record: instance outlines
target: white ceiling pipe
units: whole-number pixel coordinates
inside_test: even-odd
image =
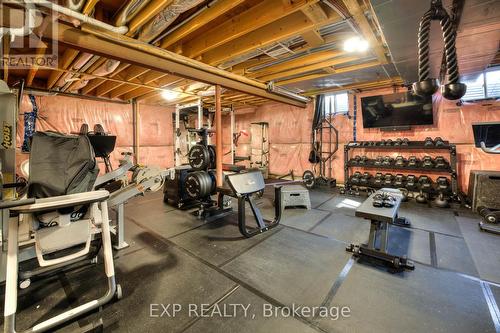
[[[33,29],[36,27],[35,17],[36,13],[32,4],[25,3],[26,7],[25,11],[25,26],[18,28],[10,28],[0,27],[0,39],[4,34],[9,34],[11,37],[11,41],[15,41],[14,40],[16,36],[25,36],[31,34]],[[20,1],[22,5],[24,2]]]
[[[74,18],[78,20],[82,23],[84,23],[106,30],[119,34],[124,34],[128,32],[128,26],[121,26],[117,27],[103,22],[95,19],[86,15],[80,13],[67,8],[56,4],[46,0],[37,0],[36,5],[44,7],[70,17]],[[23,1],[17,1],[22,5]]]

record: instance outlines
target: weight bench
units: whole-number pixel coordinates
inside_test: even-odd
[[[271,221],[264,219],[259,209],[252,198],[253,194],[263,191],[265,187],[263,175],[260,171],[251,171],[253,172],[239,173],[226,176],[227,182],[231,188],[223,187],[218,187],[217,190],[219,194],[219,208],[222,209],[224,195],[230,196],[238,199],[238,224],[240,232],[243,236],[249,238],[273,228],[279,224],[281,217],[281,187],[275,187],[275,218]],[[257,225],[256,229],[246,226],[246,203],[248,202],[255,218]]]
[[[389,236],[388,223],[403,226],[409,226],[410,222],[406,218],[398,217],[398,212],[403,196],[400,190],[384,188],[370,195],[355,212],[355,216],[364,218],[370,220],[371,225],[368,244],[358,244],[360,245],[351,244],[347,246],[346,251],[351,252],[357,257],[366,257],[378,260],[396,269],[405,269],[414,270],[414,263],[405,256],[401,257],[387,253],[387,248],[389,240]],[[393,207],[373,207],[373,201],[375,195],[382,192],[390,194],[395,200]],[[376,247],[377,238],[380,242],[379,248]]]

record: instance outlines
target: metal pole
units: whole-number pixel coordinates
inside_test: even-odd
[[[198,101],[198,116],[197,129],[201,129],[203,126],[203,111],[201,98],[199,98]]]
[[[223,183],[222,161],[223,157],[222,140],[223,135],[222,126],[222,119],[221,96],[221,86],[216,84],[215,89],[215,115],[216,137],[216,183],[218,187],[222,187]]]
[[[231,164],[234,164],[234,157],[235,153],[234,138],[235,122],[235,118],[234,111],[231,107],[230,115],[231,119],[231,124],[230,128],[231,130],[230,134],[231,140]]]
[[[139,125],[138,112],[138,108],[136,99],[132,100],[133,122],[133,132],[134,138],[133,143],[134,163],[138,165],[139,157]]]
[[[175,166],[179,166],[181,165],[180,156],[180,138],[179,134],[180,126],[180,106],[181,105],[177,104],[175,110],[175,131],[174,136],[175,134],[175,145],[174,150],[175,148],[174,154],[175,162]]]

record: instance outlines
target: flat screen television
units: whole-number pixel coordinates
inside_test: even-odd
[[[475,146],[479,148],[481,142],[484,142],[487,148],[491,148],[499,144],[500,144],[500,122],[489,122],[487,123],[480,123],[472,124],[475,143]]]
[[[433,111],[432,96],[426,97],[422,97],[414,95],[410,92],[399,93],[366,97],[361,98],[363,121],[363,128],[370,128],[399,127],[404,127],[412,125],[429,125],[433,124]]]

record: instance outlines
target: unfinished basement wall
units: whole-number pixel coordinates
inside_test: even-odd
[[[122,152],[133,152],[133,116],[132,105],[62,96],[35,96],[38,109],[38,117],[36,121],[36,131],[54,131],[69,134],[74,134],[78,133],[82,124],[87,123],[92,131],[95,124],[100,124],[104,127],[105,131],[117,136],[116,147],[111,156],[112,167],[118,167]],[[162,167],[173,167],[173,133],[171,117],[172,109],[169,108],[138,104],[139,118],[139,163],[146,165],[156,165]],[[25,160],[29,158],[29,154],[20,152],[24,136],[24,113],[32,111],[32,105],[29,97],[24,95],[19,113],[16,144],[17,150],[16,162],[18,166]],[[102,171],[104,166],[100,164]]]
[[[363,129],[363,123],[360,97],[393,93],[394,89],[382,89],[355,95],[358,108],[356,115],[356,141],[391,139],[407,137],[411,140],[423,140],[429,136],[433,138],[439,136],[457,145],[459,181],[462,190],[467,191],[470,170],[500,170],[500,159],[493,155],[486,154],[479,149],[475,148],[471,123],[500,121],[500,102],[492,101],[486,101],[479,103],[467,103],[459,107],[454,102],[445,100],[439,95],[434,95],[434,126],[414,126],[410,131],[382,132],[378,129]],[[304,171],[313,169],[313,165],[308,162],[308,156],[311,149],[311,132],[313,109],[312,103],[304,109],[280,104],[270,103],[254,108],[244,108],[236,110],[236,131],[244,129],[249,130],[251,122],[264,121],[270,122],[270,173],[282,175],[293,169],[295,175],[300,177]],[[354,139],[354,126],[353,107],[354,96],[350,96],[350,118],[339,114],[332,120],[339,132],[339,147],[332,164],[332,175],[340,184],[344,183],[344,145]],[[250,146],[250,139],[242,136],[237,151],[238,156],[249,154]],[[358,149],[355,154],[372,156],[376,153]],[[422,156],[426,153],[403,151],[402,155],[407,156],[411,155]],[[386,154],[396,158],[398,152],[387,151]],[[435,156],[439,155],[439,151],[433,151],[430,155]],[[440,174],[429,174],[434,180]],[[372,174],[377,171],[369,170]]]

